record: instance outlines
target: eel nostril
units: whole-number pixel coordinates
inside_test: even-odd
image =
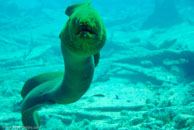
[[[87,22],[80,22],[78,23],[82,26],[83,25],[88,25],[90,24],[86,21]]]

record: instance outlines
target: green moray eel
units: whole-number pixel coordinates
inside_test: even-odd
[[[50,104],[67,104],[72,103],[80,99],[82,96],[88,89],[92,81],[94,70],[97,65],[99,61],[100,55],[100,51],[104,45],[106,40],[106,31],[104,25],[100,16],[96,10],[91,7],[90,2],[90,1],[75,4],[68,7],[65,12],[69,17],[69,18],[59,36],[61,40],[61,48],[65,64],[65,72],[51,72],[43,74],[33,77],[26,81],[21,92],[21,96],[23,97],[22,109],[21,110],[22,118],[22,122],[26,129],[30,130],[37,129],[40,125],[40,120],[37,111],[42,106]]]

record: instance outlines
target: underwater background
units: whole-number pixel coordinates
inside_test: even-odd
[[[98,66],[95,70],[94,79],[87,93],[79,100],[72,104],[46,106],[39,111],[42,130],[180,130],[194,130],[194,0],[188,0],[92,0],[92,5],[100,14],[104,22],[107,32],[107,40],[105,45],[101,52],[100,62]],[[36,75],[48,72],[63,71],[64,62],[61,54],[59,34],[66,22],[68,18],[64,13],[66,8],[70,5],[77,2],[81,2],[81,0],[4,0],[0,0],[0,130],[15,129],[22,127],[21,116],[21,109],[22,99],[20,92],[26,80]]]

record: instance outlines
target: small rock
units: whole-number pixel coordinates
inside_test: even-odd
[[[148,60],[143,60],[145,61],[141,61],[141,65],[145,67],[153,67],[154,66],[152,61]]]
[[[124,110],[123,109],[120,113],[121,116],[125,116],[128,115],[128,111]]]
[[[161,121],[153,121],[155,122],[148,123],[144,123],[142,126],[146,128],[151,129],[157,130],[163,126],[163,122]]]
[[[181,129],[187,127],[189,124],[190,126],[191,121],[188,120],[194,118],[192,116],[180,114],[181,115],[176,116],[174,120],[175,122],[175,128],[177,129]]]
[[[131,125],[136,125],[144,121],[143,120],[143,119],[139,117],[138,119],[138,117],[131,120]]]
[[[83,120],[81,125],[84,126],[86,126],[90,124],[90,121],[87,119],[85,119]]]
[[[194,126],[194,118],[192,119],[187,120],[185,124],[187,127]]]

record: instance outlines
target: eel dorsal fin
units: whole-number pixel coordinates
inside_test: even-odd
[[[65,12],[66,15],[71,16],[74,11],[79,7],[84,6],[90,6],[91,4],[91,0],[89,0],[85,2],[79,2],[81,3],[74,4],[68,7],[67,8]]]

